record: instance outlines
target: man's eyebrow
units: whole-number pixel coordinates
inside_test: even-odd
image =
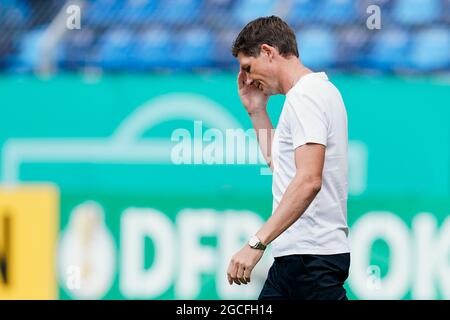
[[[247,72],[251,71],[250,70],[250,66],[246,64],[242,65],[241,64],[241,69]]]

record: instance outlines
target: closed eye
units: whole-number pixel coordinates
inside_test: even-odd
[[[250,66],[243,66],[242,68],[245,72],[250,73]]]

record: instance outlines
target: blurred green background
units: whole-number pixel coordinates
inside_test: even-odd
[[[246,23],[258,17],[276,15],[284,19],[295,31],[301,62],[314,71],[325,71],[341,92],[347,108],[349,124],[349,191],[348,216],[352,254],[350,275],[346,285],[351,299],[450,299],[450,71],[450,0],[0,0],[0,261],[0,299],[256,299],[272,260],[269,251],[255,269],[249,286],[228,286],[225,272],[230,258],[272,213],[271,178],[264,163],[249,161],[257,149],[249,120],[237,94],[235,78],[240,66],[229,51],[235,38]],[[216,134],[234,128],[248,129],[247,145],[227,145],[233,139]],[[275,126],[285,97],[271,97],[268,110]],[[240,164],[235,157],[249,151],[247,160]],[[221,161],[235,150],[231,163]],[[182,154],[192,163],[178,164]]]
[[[1,178],[4,183],[52,182],[58,186],[60,194],[59,246],[56,256],[59,298],[211,299],[256,298],[271,262],[270,254],[266,254],[255,274],[255,282],[247,289],[230,287],[226,284],[225,271],[230,257],[271,213],[271,175],[261,175],[261,164],[174,164],[168,153],[178,142],[170,140],[175,129],[184,128],[194,136],[193,117],[202,123],[204,132],[214,126],[214,119],[205,114],[204,118],[195,113],[200,101],[220,119],[227,117],[244,130],[252,127],[235,89],[235,75],[230,73],[208,74],[142,75],[105,75],[97,77],[63,74],[46,79],[25,75],[0,77],[1,114],[0,118]],[[347,286],[350,299],[447,299],[450,293],[450,221],[447,217],[450,204],[449,140],[450,94],[448,79],[435,77],[414,78],[395,76],[332,75],[331,79],[342,93],[348,111],[350,166],[348,219],[351,227],[352,267]],[[270,99],[269,112],[275,126],[284,99],[282,95]],[[84,265],[79,286],[71,286],[71,275],[67,268],[74,265]],[[169,149],[153,148],[158,143],[168,143]]]

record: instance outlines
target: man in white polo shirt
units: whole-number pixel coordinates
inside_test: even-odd
[[[251,272],[262,256],[267,245],[271,243],[274,261],[260,295],[258,299],[314,299],[343,300],[347,299],[344,283],[347,278],[350,264],[347,218],[347,150],[348,142],[346,110],[340,93],[323,72],[313,72],[300,62],[295,35],[291,28],[280,18],[273,16],[257,19],[247,24],[237,37],[233,45],[232,53],[239,61],[238,92],[255,128],[262,153],[273,172],[273,211],[271,217],[238,253],[232,257],[227,272],[229,283],[244,284],[250,282]],[[286,99],[275,131],[266,109],[269,96],[283,93]]]

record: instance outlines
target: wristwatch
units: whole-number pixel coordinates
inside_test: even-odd
[[[254,235],[249,239],[248,243],[250,247],[255,249],[264,250],[266,249],[266,245],[265,245],[260,241],[256,235]]]

